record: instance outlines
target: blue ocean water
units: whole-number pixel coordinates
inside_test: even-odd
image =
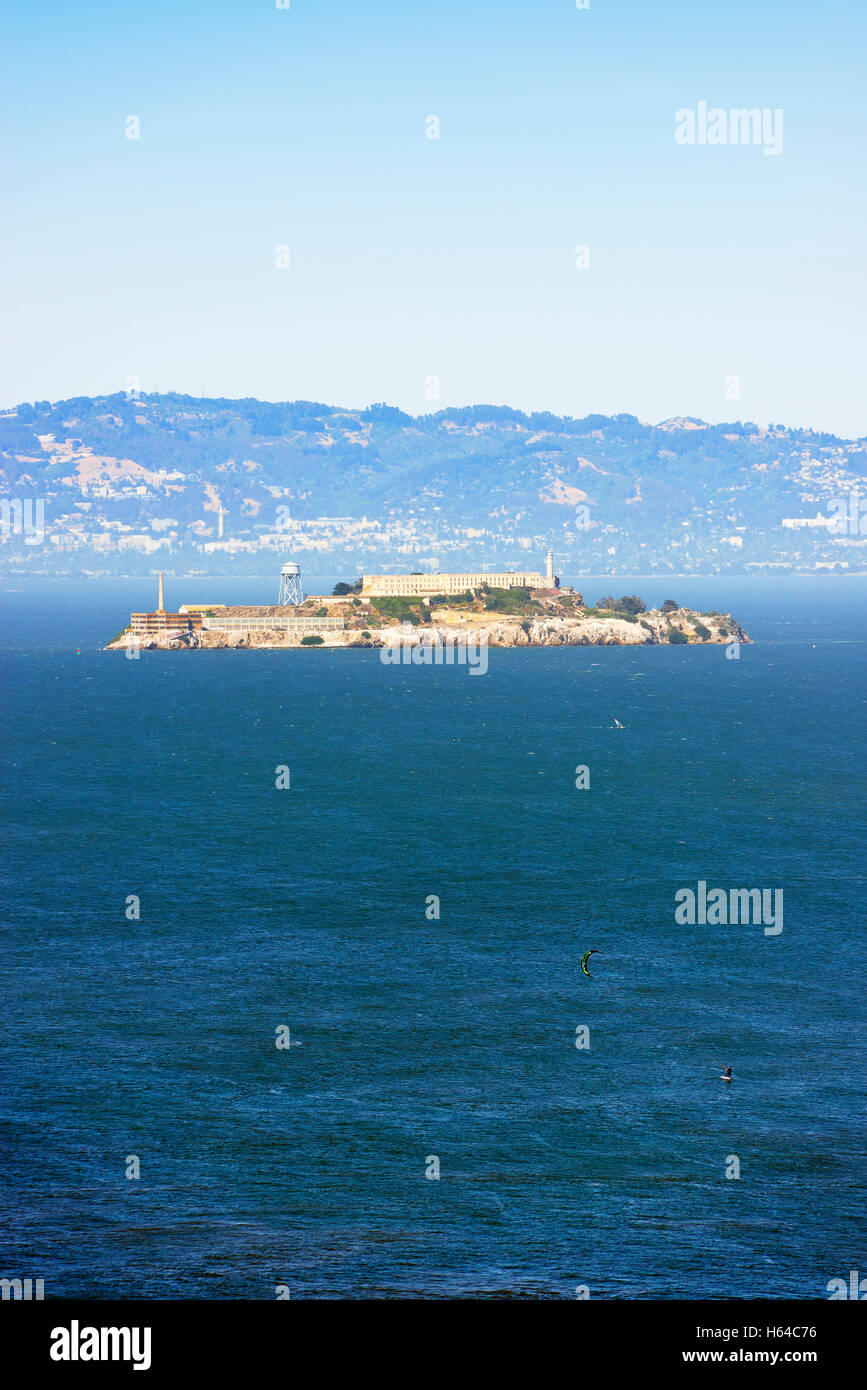
[[[45,1278],[47,1296],[270,1299],[285,1284],[293,1297],[572,1297],[585,1284],[592,1298],[825,1297],[827,1280],[864,1268],[863,996],[864,797],[867,579],[576,581],[592,598],[611,588],[732,611],[757,640],[730,661],[722,648],[586,648],[492,651],[484,678],[460,668],[386,668],[371,651],[145,653],[138,662],[98,649],[135,607],[150,605],[152,581],[3,584],[0,643],[4,720],[2,1180],[4,1216],[0,1275]],[[674,893],[703,879],[711,886],[783,888],[784,930],[675,924]],[[263,598],[261,583],[233,581],[229,598]],[[218,598],[216,582],[195,579],[185,598]],[[590,790],[575,789],[576,766],[590,767]],[[125,901],[140,896],[141,920],[126,921]],[[275,768],[291,768],[291,788],[276,790]],[[579,956],[592,947],[591,979],[581,976]],[[128,1155],[139,1157],[141,1178],[126,1178]],[[440,920],[426,918],[429,895],[440,898]],[[275,1047],[281,1024],[299,1046]],[[586,1024],[590,1049],[574,1046]]]

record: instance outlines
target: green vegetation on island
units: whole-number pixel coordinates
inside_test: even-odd
[[[643,600],[638,596],[634,595],[626,595],[616,599],[610,596],[599,599],[596,606],[598,610],[604,610],[619,615],[625,614],[634,616],[646,611],[646,606]]]

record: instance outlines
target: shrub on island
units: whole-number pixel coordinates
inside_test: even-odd
[[[431,606],[442,606],[457,607],[469,605],[475,602],[475,594],[469,589],[461,593],[448,595],[444,594],[436,595],[432,595],[429,601]]]
[[[416,626],[430,621],[430,613],[426,606],[422,605],[420,600],[416,601],[400,596],[377,596],[370,599],[370,607],[383,619],[396,619],[402,623],[409,623]]]
[[[513,615],[519,615],[538,610],[539,606],[535,601],[531,600],[529,589],[524,587],[502,588],[490,587],[483,591],[485,609],[491,612]]]

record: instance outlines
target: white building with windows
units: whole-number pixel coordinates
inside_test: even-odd
[[[470,573],[386,574],[364,574],[362,593],[371,597],[382,596],[421,597],[437,595],[451,595],[479,589],[483,586],[506,589],[520,587],[539,589],[546,587],[546,581],[540,572],[501,572],[485,571]]]

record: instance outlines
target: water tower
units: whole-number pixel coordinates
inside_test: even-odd
[[[302,604],[304,597],[300,566],[292,561],[281,566],[278,606],[289,606]]]

